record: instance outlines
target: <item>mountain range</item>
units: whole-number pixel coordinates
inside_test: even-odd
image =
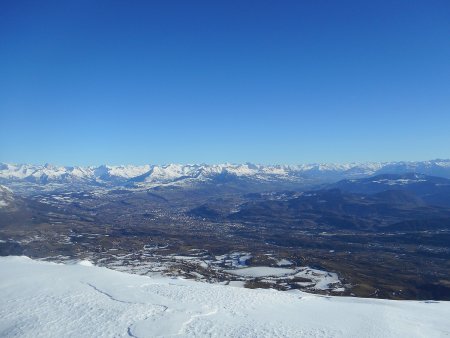
[[[268,165],[247,164],[189,164],[143,165],[139,166],[131,165],[112,166],[108,165],[79,167],[57,166],[49,164],[41,165],[0,163],[0,183],[23,182],[41,185],[54,184],[80,184],[111,185],[125,185],[134,187],[179,186],[194,185],[200,183],[206,183],[223,184],[235,180],[256,182],[260,183],[313,184],[330,183],[345,179],[357,179],[384,174],[394,174],[417,173],[450,178],[450,160],[436,160],[413,162],[382,162],[335,164]]]
[[[343,192],[349,193],[366,194],[379,194],[383,192],[402,191],[405,193],[411,193],[418,197],[429,204],[450,207],[450,180],[442,177],[430,176],[422,174],[412,173],[407,173],[403,174],[385,174],[359,179],[346,179],[330,185],[327,188],[334,189],[338,189]],[[387,201],[390,197],[384,194]]]

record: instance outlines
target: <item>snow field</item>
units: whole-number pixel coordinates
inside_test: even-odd
[[[326,297],[299,292],[280,292],[272,290],[255,290],[177,279],[133,275],[93,266],[86,262],[74,265],[67,265],[34,261],[25,257],[1,257],[0,262],[1,273],[0,278],[0,337],[160,337],[399,337],[441,337],[450,335],[450,302],[393,301],[342,297]]]

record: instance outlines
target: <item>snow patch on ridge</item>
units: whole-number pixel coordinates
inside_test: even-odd
[[[77,263],[79,264],[79,265],[88,267],[92,267],[94,266],[93,263],[88,260],[83,260]]]

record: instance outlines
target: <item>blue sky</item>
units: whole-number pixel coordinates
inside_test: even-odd
[[[207,163],[230,162],[283,163],[414,160],[450,157],[450,1],[103,1],[3,1],[0,5],[0,161],[83,165],[133,163]]]

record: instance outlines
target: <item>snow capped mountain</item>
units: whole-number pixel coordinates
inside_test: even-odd
[[[206,182],[214,182],[218,180],[222,183],[228,179],[234,178],[266,182],[293,182],[300,183],[306,180],[313,180],[319,182],[330,182],[348,178],[361,178],[386,173],[401,174],[411,172],[450,178],[450,160],[434,160],[419,162],[358,163],[336,164],[269,165],[241,164],[187,164],[149,165],[135,166],[131,165],[117,166],[104,165],[96,167],[66,167],[47,164],[43,165],[19,164],[0,164],[0,182],[29,182],[37,184],[60,183],[131,184],[139,186],[175,185],[182,185]]]
[[[90,167],[89,169],[94,173],[94,176],[99,177],[106,175],[110,177],[124,178],[128,179],[144,174],[150,170],[150,165],[136,166],[129,165],[123,166],[110,166],[104,165],[99,167],[95,168]]]
[[[65,183],[87,181],[99,181],[122,180],[126,180],[143,174],[150,170],[150,165],[138,166],[110,166],[104,165],[96,167],[70,167],[56,166],[48,164],[42,165],[18,164],[8,164],[2,163],[0,166],[0,179],[13,181],[22,180],[30,182],[46,184],[54,182],[59,183]]]

